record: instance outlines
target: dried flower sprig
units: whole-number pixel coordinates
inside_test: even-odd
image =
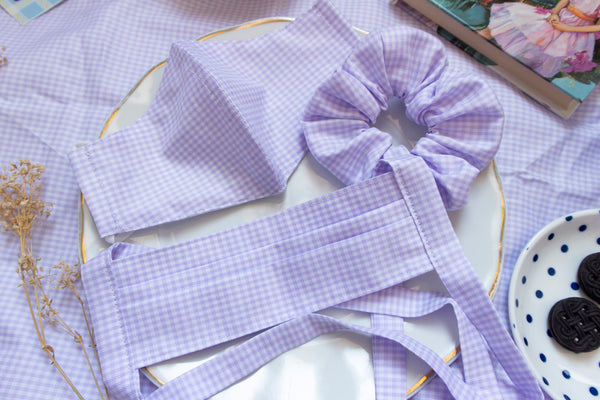
[[[4,55],[3,57],[3,53],[6,49],[7,48],[3,45],[1,46],[0,47],[0,67],[1,67],[7,64],[8,62],[7,58]]]
[[[34,327],[42,349],[79,399],[84,399],[57,361],[53,347],[47,343],[44,322],[68,334],[81,348],[101,398],[108,399],[106,387],[102,389],[93,370],[82,335],[70,327],[62,318],[52,303],[52,299],[48,294],[49,290],[58,290],[69,289],[79,303],[86,323],[87,331],[94,353],[100,374],[102,373],[96,348],[82,300],[77,289],[76,283],[80,276],[79,264],[70,265],[63,261],[51,268],[61,273],[54,282],[56,274],[46,273],[39,263],[42,259],[34,257],[32,249],[33,230],[51,215],[52,205],[43,201],[39,196],[42,186],[41,177],[45,168],[39,164],[34,164],[27,160],[5,166],[0,174],[0,222],[4,231],[14,234],[20,241],[20,255],[18,259],[16,271],[22,282],[18,285],[23,287]]]

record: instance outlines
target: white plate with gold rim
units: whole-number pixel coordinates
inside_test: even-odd
[[[363,400],[375,398],[370,338],[349,333],[337,333],[324,335],[286,353],[272,361],[248,377],[214,397],[218,399],[324,399],[338,398]],[[283,194],[184,220],[135,232],[124,241],[153,247],[163,247],[226,229],[279,211],[340,188],[341,184],[315,161],[311,156],[307,155],[288,182],[288,188]],[[504,199],[497,171],[493,162],[478,175],[471,189],[466,207],[450,214],[453,226],[468,257],[491,297],[495,291],[503,260]],[[429,316],[405,321],[405,332],[429,346],[449,363],[458,355],[458,336],[455,319],[451,311],[445,308]],[[163,61],[148,71],[114,110],[104,127],[101,136],[109,135],[132,124],[144,114],[158,88],[167,61]],[[387,110],[381,113],[375,126],[393,136],[395,144],[403,144],[410,149],[425,133],[425,128],[414,123],[405,117],[403,104],[398,99],[392,99]],[[143,371],[156,385],[163,385],[227,348],[230,343],[146,367]],[[249,23],[209,34],[198,40],[242,40],[254,38],[279,28],[290,22],[291,18],[270,18]],[[83,263],[110,245],[99,237],[92,218],[82,197],[81,218],[81,255]],[[433,374],[429,366],[408,352],[407,357],[407,395],[412,396],[427,383]],[[405,285],[416,289],[444,291],[443,285],[434,273],[429,273],[410,281]],[[324,313],[350,322],[368,325],[370,320],[368,315],[362,313],[328,309]],[[363,36],[367,33],[358,29],[358,33]]]

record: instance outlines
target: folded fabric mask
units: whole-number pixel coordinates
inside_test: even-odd
[[[245,377],[280,354],[324,333],[345,330],[380,338],[392,351],[409,350],[428,364],[444,382],[451,396],[458,399],[544,398],[536,381],[495,311],[491,301],[466,258],[451,225],[435,179],[440,173],[432,170],[425,159],[399,147],[394,150],[394,159],[385,161],[386,171],[350,186],[251,223],[166,248],[152,249],[120,242],[83,265],[82,275],[106,385],[114,399],[141,399],[139,368],[252,334],[257,335],[167,383],[149,395],[149,399],[208,398]],[[361,311],[392,318],[419,317],[449,305],[455,311],[460,336],[463,371],[450,368],[439,355],[391,324],[376,324],[370,327],[354,325],[314,312],[332,306]],[[448,290],[447,294],[402,289],[402,282],[434,269]],[[477,93],[473,98],[488,104],[488,125],[494,125],[480,138],[482,143],[497,142],[503,116],[493,96],[479,100]],[[423,53],[438,49],[435,39],[410,29],[393,29],[394,42],[420,39]],[[390,33],[374,34],[368,47],[389,39]],[[490,94],[480,81],[470,85],[484,95]],[[464,147],[479,148],[481,143],[473,137]],[[505,372],[498,376],[491,360],[496,360]],[[402,379],[402,371],[393,370],[399,374],[383,380]],[[352,162],[344,162],[342,169],[356,165]],[[378,392],[378,399],[391,398]]]
[[[319,1],[312,9],[284,27],[260,37],[244,41],[210,42],[187,41],[173,44],[156,97],[143,117],[130,127],[75,150],[70,155],[70,161],[101,238],[189,217],[279,193],[285,188],[287,180],[305,153],[306,147],[300,124],[302,113],[315,90],[342,62],[359,39],[353,29],[328,2]]]
[[[393,171],[242,226],[163,249],[150,249],[122,243],[114,245],[84,265],[82,275],[105,381],[113,399],[141,399],[139,370],[147,366],[265,330],[252,339],[221,354],[159,388],[148,397],[152,399],[207,398],[233,384],[278,355],[321,334],[339,330],[349,330],[377,336],[405,347],[427,362],[447,384],[452,395],[461,399],[483,398],[500,399],[499,383],[491,364],[489,350],[497,358],[514,384],[513,391],[524,399],[541,398],[533,377],[494,310],[490,300],[463,254],[440,199],[432,175],[422,159],[407,153],[405,158],[396,161]],[[453,306],[461,323],[460,335],[466,374],[449,368],[440,356],[398,330],[378,327],[367,328],[341,322],[313,312],[335,305],[358,310],[402,317],[425,315],[445,305]],[[395,286],[433,269],[437,270],[451,297],[425,292],[416,295]]]

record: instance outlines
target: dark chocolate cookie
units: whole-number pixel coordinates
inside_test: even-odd
[[[551,308],[548,318],[548,324],[551,335],[559,344],[567,349],[576,353],[592,351],[600,347],[600,308],[590,300],[579,297],[571,297],[559,301]]]
[[[600,253],[594,253],[585,257],[581,263],[578,270],[578,280],[581,288],[589,297],[598,302],[600,302]]]

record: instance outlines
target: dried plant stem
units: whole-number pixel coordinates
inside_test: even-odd
[[[90,347],[93,349],[95,356],[97,366],[101,377],[103,377],[103,374],[96,345],[93,339],[92,330],[91,330],[83,302],[76,288],[74,286],[71,290],[73,294],[79,303],[85,321],[86,327],[91,343]],[[99,386],[94,374],[94,381],[95,381],[101,396],[102,396],[102,391]],[[104,385],[104,390],[108,400],[108,392],[106,387]],[[88,363],[91,371],[93,369],[89,363],[89,358]],[[86,359],[88,358],[86,352]],[[82,344],[83,347],[83,341]]]
[[[40,311],[37,285],[34,285],[34,289],[36,300],[36,307],[38,316],[40,319],[38,323],[32,304],[27,284],[27,280],[25,277],[25,273],[21,267],[19,275],[20,275],[28,306],[39,342],[43,350],[51,361],[51,363],[57,370],[73,391],[78,398],[83,400],[83,397],[63,370],[55,358],[53,348],[46,343],[42,320],[42,315]],[[26,254],[28,250],[25,244],[25,238],[21,235],[21,254]]]
[[[101,377],[102,373],[98,354],[83,302],[76,287],[76,282],[80,277],[80,269],[78,264],[69,265],[63,261],[51,268],[60,270],[60,276],[56,281],[58,285],[52,286],[54,275],[44,272],[43,268],[38,266],[40,259],[34,257],[33,248],[32,231],[51,214],[51,205],[38,198],[41,187],[40,179],[44,169],[40,164],[33,164],[27,160],[21,160],[17,163],[12,163],[0,171],[0,224],[4,231],[14,234],[20,241],[20,254],[17,271],[25,294],[29,311],[40,346],[51,362],[79,399],[84,398],[56,360],[54,349],[46,341],[45,323],[47,323],[72,337],[81,349],[101,399],[109,399],[107,388],[102,389],[101,384],[97,379],[82,336],[65,322],[52,304],[52,299],[48,294],[44,287],[57,290],[68,288],[80,304],[91,344]]]
[[[80,345],[84,355],[85,359],[94,381],[97,389],[102,399],[104,399],[104,395],[94,372],[82,337],[77,331],[73,331],[58,314],[57,319],[60,323],[61,327],[65,330],[66,333],[73,337],[76,343]],[[85,310],[84,312],[84,317],[87,323],[87,317],[85,317]],[[98,365],[100,365],[97,357]],[[109,393],[106,393],[107,398]],[[91,346],[95,348],[95,345]]]
[[[3,44],[1,47],[0,45],[0,67],[6,65],[8,61],[6,57],[4,57],[2,53],[3,53],[6,48]]]
[[[57,328],[63,331],[74,339],[80,346],[92,377],[101,399],[108,398],[108,393],[106,387],[104,387],[104,394],[97,379],[90,361],[82,336],[78,332],[73,330],[62,318],[57,312],[53,317],[55,319],[49,322]],[[41,339],[40,343],[48,355],[48,351],[45,338],[45,334],[43,322],[44,318],[44,314],[40,305],[44,302],[40,300],[40,294],[43,299],[48,298],[39,278],[41,277],[37,276],[34,280],[34,290],[36,301],[36,305],[39,322],[39,330],[38,327],[38,321],[33,321]],[[82,301],[74,285],[67,285],[80,303],[92,345],[95,350],[95,346]],[[51,360],[62,374],[62,369],[56,363],[53,352],[51,352],[52,355]],[[99,369],[100,367],[99,359],[96,351],[95,351],[96,359]],[[63,375],[73,389],[74,387],[67,376]],[[76,395],[81,396],[77,390],[75,389]],[[31,247],[25,250],[30,251]]]
[[[93,374],[93,369],[86,350],[85,345],[82,338],[81,339],[81,335],[77,334],[78,336],[76,340],[77,341],[78,341],[81,347],[85,357],[88,367],[91,372],[92,376],[93,379],[97,389],[102,399],[104,399],[104,395],[101,388],[99,383],[94,373]],[[108,396],[108,393],[105,394]]]

